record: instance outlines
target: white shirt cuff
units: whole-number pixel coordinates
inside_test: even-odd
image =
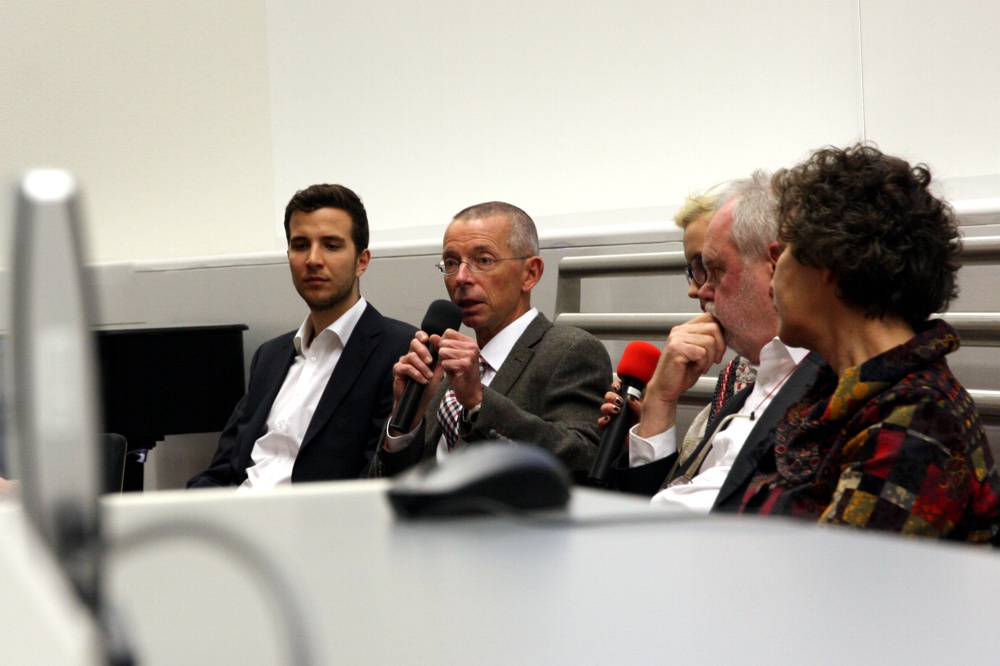
[[[387,420],[385,428],[385,435],[383,444],[383,448],[392,453],[397,452],[405,448],[414,441],[416,432],[419,430],[419,422],[415,429],[405,434],[397,436],[392,436],[389,432],[389,423]]]
[[[671,427],[666,431],[647,438],[640,437],[636,433],[637,424],[629,432],[629,460],[630,468],[653,462],[673,454],[677,451],[676,440],[676,427]]]

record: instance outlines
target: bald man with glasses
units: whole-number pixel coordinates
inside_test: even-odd
[[[612,374],[607,349],[591,335],[574,327],[555,325],[531,305],[531,293],[544,271],[535,224],[523,210],[507,203],[490,202],[467,208],[456,215],[445,231],[440,269],[450,298],[462,311],[463,324],[474,331],[474,338],[450,329],[440,336],[418,331],[407,352],[394,367],[395,411],[408,379],[427,385],[418,415],[405,433],[387,426],[368,475],[389,477],[427,458],[443,459],[455,451],[487,441],[528,443],[551,450],[578,479],[585,479],[596,455],[599,438],[596,419]],[[432,364],[431,348],[438,348],[438,363]]]

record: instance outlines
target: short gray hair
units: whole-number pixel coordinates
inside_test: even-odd
[[[746,262],[766,257],[769,245],[778,240],[777,198],[771,184],[771,174],[758,168],[749,178],[733,181],[724,187],[717,200],[720,208],[732,199],[737,198],[733,208],[732,240],[742,259]]]
[[[508,243],[510,251],[516,256],[536,256],[539,252],[539,244],[537,230],[534,222],[527,213],[518,207],[504,202],[494,201],[479,204],[465,208],[453,217],[453,221],[465,221],[484,218],[498,215],[506,218],[510,224]]]

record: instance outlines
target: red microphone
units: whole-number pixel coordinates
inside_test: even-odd
[[[617,372],[622,386],[621,395],[627,400],[628,395],[640,396],[647,383],[653,375],[661,354],[660,350],[654,345],[643,341],[633,341],[627,345],[617,367]],[[597,456],[590,472],[590,481],[594,486],[608,487],[607,479],[614,461],[621,453],[624,447],[630,424],[627,404],[618,414],[613,416],[603,433]]]

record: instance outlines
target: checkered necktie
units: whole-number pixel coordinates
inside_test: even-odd
[[[449,450],[452,450],[459,439],[459,427],[463,407],[457,399],[454,390],[449,388],[446,392],[439,406],[437,417],[443,432]],[[484,374],[489,365],[480,354],[479,363],[480,378]]]

